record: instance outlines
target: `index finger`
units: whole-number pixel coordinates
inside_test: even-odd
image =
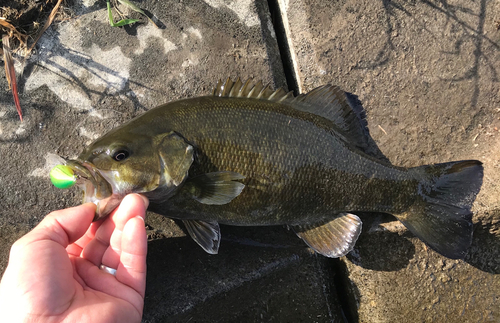
[[[93,203],[88,203],[78,206],[52,212],[48,215],[30,232],[16,242],[14,247],[21,247],[34,241],[51,240],[61,245],[65,248],[78,239],[84,234],[90,225],[94,216],[96,207]]]

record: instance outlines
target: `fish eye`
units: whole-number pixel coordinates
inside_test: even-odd
[[[117,161],[122,161],[129,157],[129,152],[126,150],[121,149],[123,150],[119,150],[115,152],[114,151],[112,158]]]

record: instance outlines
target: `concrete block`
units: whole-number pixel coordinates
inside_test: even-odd
[[[150,322],[312,322],[342,322],[342,314],[334,283],[334,275],[330,262],[323,257],[312,254],[292,233],[280,227],[265,227],[255,228],[222,226],[222,239],[219,255],[208,255],[195,244],[190,237],[179,237],[150,241],[148,257],[148,276],[144,322]]]
[[[291,0],[278,2],[284,14],[286,36],[291,49],[291,62],[296,68],[293,73],[302,92],[327,83],[333,83],[358,96],[367,111],[370,133],[393,164],[407,167],[463,159],[479,159],[484,163],[485,171],[483,187],[474,207],[475,234],[472,248],[464,261],[449,260],[428,249],[390,217],[380,215],[373,219],[366,217],[361,238],[353,252],[344,260],[347,286],[351,290],[352,320],[363,322],[443,322],[500,321],[498,302],[500,291],[498,276],[500,272],[499,181],[500,114],[499,109],[500,35],[494,20],[500,14],[498,6],[486,1],[425,2],[352,0],[340,1]]]
[[[48,176],[50,165],[45,161],[50,153],[74,158],[89,143],[115,126],[158,105],[172,100],[208,94],[219,78],[240,76],[244,79],[252,77],[280,86],[286,85],[283,70],[266,1],[245,0],[232,2],[214,0],[200,1],[141,1],[140,6],[155,16],[165,28],[157,29],[146,20],[131,27],[113,28],[108,24],[104,1],[87,0],[72,9],[78,14],[75,18],[52,25],[40,40],[36,54],[29,59],[20,78],[20,97],[25,121],[20,124],[9,91],[0,91],[0,153],[2,157],[0,200],[1,205],[0,230],[0,273],[5,269],[9,249],[12,242],[33,227],[50,211],[80,203],[80,193],[75,190],[61,191],[51,186]],[[341,318],[327,260],[313,256],[296,236],[282,228],[235,229],[224,227],[220,255],[208,256],[170,220],[149,214],[147,222],[151,230],[148,260],[148,280],[144,322],[183,321],[193,322],[286,321],[329,322]],[[0,88],[7,89],[5,77],[0,79]],[[251,235],[262,235],[264,242],[259,240]],[[133,18],[141,18],[137,13],[129,13]],[[275,246],[276,238],[283,246]]]

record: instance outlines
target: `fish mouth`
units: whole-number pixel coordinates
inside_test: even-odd
[[[94,165],[85,161],[75,160],[67,160],[65,164],[73,170],[77,178],[76,185],[82,190],[83,196],[83,203],[93,203],[97,206],[93,221],[96,221],[109,215],[120,203],[124,196],[125,195],[114,193],[111,185]]]

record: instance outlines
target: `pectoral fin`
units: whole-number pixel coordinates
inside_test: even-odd
[[[195,220],[182,220],[188,232],[195,242],[197,242],[207,253],[212,254],[217,254],[221,238],[219,225],[216,221],[210,222]]]
[[[329,222],[325,222],[308,225],[293,226],[295,233],[308,244],[315,251],[325,256],[333,258],[337,258],[345,255],[352,250],[361,232],[362,223],[358,216],[348,213],[340,213],[335,219]]]
[[[245,186],[244,184],[236,181],[246,178],[244,176],[237,173],[226,171],[217,172],[209,173],[194,177],[187,182],[186,186],[192,195],[194,199],[201,203],[209,205],[221,205],[229,203],[240,194]]]
[[[180,136],[174,132],[166,134],[162,134],[158,143],[158,150],[162,161],[164,177],[167,182],[172,182],[175,186],[179,186],[186,178],[194,158],[193,147],[189,144]]]

